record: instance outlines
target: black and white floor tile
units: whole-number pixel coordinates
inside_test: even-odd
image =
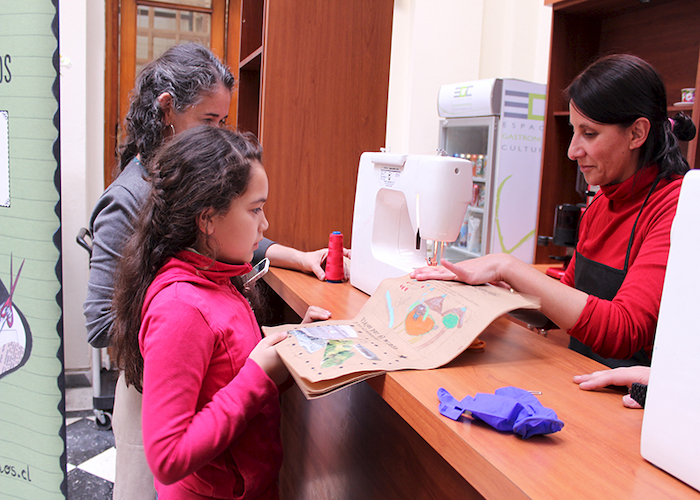
[[[115,471],[115,464],[116,452],[114,446],[114,436],[111,430],[99,430],[95,423],[95,419],[92,409],[92,388],[79,386],[70,387],[67,383],[66,396],[66,428],[68,500],[111,500]]]

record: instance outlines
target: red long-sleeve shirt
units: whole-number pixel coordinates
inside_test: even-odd
[[[671,180],[661,180],[646,203],[638,221],[630,253],[628,272],[620,289],[612,301],[603,300],[591,295],[577,321],[568,333],[592,348],[594,352],[606,358],[627,359],[644,347],[650,354],[653,343],[670,244],[670,232],[677,205],[682,179],[679,175]],[[573,287],[576,261],[576,254],[617,269],[623,269],[631,231],[641,207],[658,172],[656,166],[641,169],[631,178],[617,185],[602,186],[597,196],[581,219],[577,249],[562,282]]]

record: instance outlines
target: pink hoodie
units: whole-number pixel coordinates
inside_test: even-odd
[[[213,498],[230,499],[278,498],[277,479],[282,460],[279,395],[277,386],[248,355],[261,338],[260,330],[248,302],[230,282],[230,278],[250,272],[250,265],[230,265],[213,261],[193,252],[183,251],[165,264],[147,291],[139,340],[144,361],[143,398],[143,434],[146,457],[153,473],[160,500]]]

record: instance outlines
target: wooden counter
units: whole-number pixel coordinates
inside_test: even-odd
[[[282,499],[352,499],[393,498],[585,499],[700,498],[700,493],[645,461],[639,452],[643,411],[624,408],[620,391],[584,392],[572,381],[572,376],[602,369],[601,365],[566,348],[565,333],[553,332],[545,338],[504,318],[499,318],[479,338],[487,342],[484,351],[467,351],[446,366],[436,370],[391,372],[314,401],[306,401],[296,387],[283,395],[283,433],[285,460],[280,480]],[[559,433],[524,440],[510,433],[501,433],[484,424],[464,417],[456,422],[439,415],[437,391],[442,386],[458,399],[510,385],[543,393],[538,396],[543,405],[555,410],[565,425]],[[309,304],[331,309],[334,319],[354,318],[368,297],[348,284],[323,283],[301,273],[273,268],[264,280],[301,317]]]

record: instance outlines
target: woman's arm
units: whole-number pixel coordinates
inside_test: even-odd
[[[588,298],[587,294],[566,285],[542,273],[531,266],[508,254],[491,254],[475,259],[468,260],[455,264],[446,261],[442,261],[443,267],[423,267],[411,273],[411,277],[421,280],[430,279],[455,279],[472,285],[503,282],[518,292],[539,297],[541,301],[541,312],[562,329],[569,329],[575,324],[584,308]]]
[[[132,160],[105,192],[101,196],[92,212],[89,228],[92,240],[92,250],[87,295],[84,308],[89,343],[94,347],[107,347],[110,341],[109,335],[113,321],[111,306],[116,268],[124,243],[134,234],[134,223],[142,205],[150,190],[150,183],[144,178],[145,172],[139,162]]]
[[[129,190],[121,186],[115,186],[103,195],[98,202],[93,213],[91,224],[92,251],[86,301],[83,306],[89,343],[94,347],[99,348],[108,346],[110,341],[109,335],[113,320],[111,309],[111,303],[114,291],[114,279],[123,244],[130,238],[134,231],[133,219],[139,210],[140,202]]]
[[[293,248],[274,243],[269,246],[265,255],[270,261],[272,266],[295,270],[315,275],[321,281],[325,280],[325,271],[323,267],[327,257],[328,249],[326,248],[310,252],[303,252]],[[347,259],[344,259],[345,267],[345,280],[349,275],[349,263]],[[350,249],[343,248],[343,253],[345,258],[350,257]]]

